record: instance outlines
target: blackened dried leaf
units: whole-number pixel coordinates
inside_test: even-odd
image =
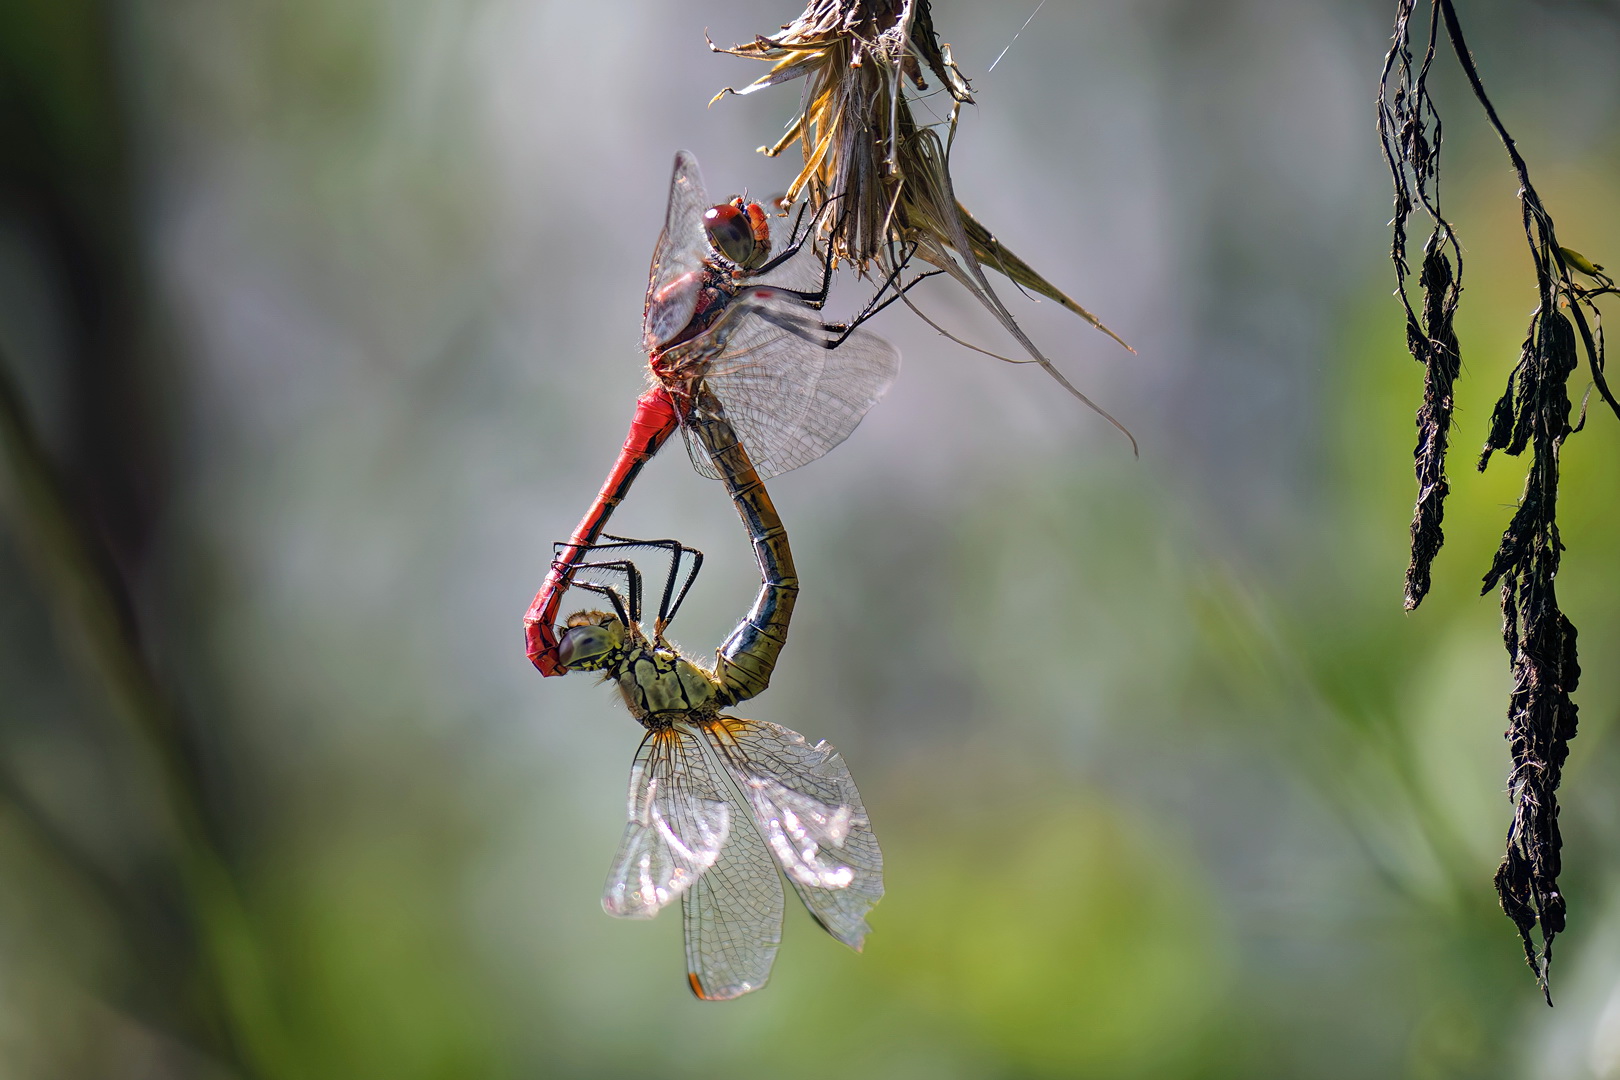
[[[1444,471],[1454,407],[1453,388],[1460,371],[1460,354],[1453,323],[1461,289],[1461,252],[1453,228],[1440,209],[1439,172],[1442,128],[1425,83],[1435,52],[1438,14],[1431,9],[1426,49],[1421,64],[1416,64],[1411,51],[1409,23],[1414,0],[1398,0],[1394,40],[1383,69],[1378,103],[1380,132],[1385,160],[1394,185],[1391,258],[1396,272],[1397,292],[1406,311],[1408,351],[1425,369],[1423,403],[1416,416],[1418,438],[1413,455],[1418,492],[1411,528],[1411,555],[1405,581],[1405,608],[1415,610],[1430,590],[1432,564],[1443,544],[1444,501],[1450,489]],[[1415,308],[1408,293],[1407,226],[1411,216],[1420,207],[1432,223],[1419,278],[1423,301]]]
[[[1507,837],[1507,851],[1494,879],[1503,909],[1520,933],[1527,960],[1551,1003],[1548,981],[1554,937],[1565,929],[1566,902],[1558,887],[1561,845],[1556,794],[1571,738],[1576,734],[1578,708],[1570,698],[1579,682],[1575,628],[1558,609],[1549,578],[1524,576],[1516,569],[1503,576],[1504,641],[1511,658],[1514,681],[1507,734],[1513,765],[1508,788],[1515,810]],[[1556,566],[1560,546],[1554,529],[1535,537],[1527,561]],[[1535,932],[1539,922],[1541,943],[1538,957]]]
[[[1493,409],[1489,432],[1477,466],[1481,472],[1485,469],[1493,452],[1507,448],[1512,440],[1517,412],[1514,391],[1517,380],[1517,367],[1510,375],[1504,392]],[[1529,341],[1524,348],[1529,349]]]
[[[1579,363],[1576,331],[1562,313],[1554,309],[1537,311],[1509,388],[1494,410],[1492,441],[1500,447],[1508,415],[1512,417],[1512,435],[1503,449],[1514,456],[1529,447],[1533,453],[1525,490],[1484,580],[1484,591],[1500,587],[1504,620],[1503,634],[1514,680],[1506,733],[1513,765],[1508,787],[1515,813],[1507,835],[1507,851],[1494,879],[1504,911],[1519,930],[1527,959],[1550,1002],[1548,978],[1554,937],[1564,929],[1566,906],[1557,882],[1561,868],[1557,792],[1570,739],[1576,734],[1578,709],[1571,697],[1579,678],[1575,628],[1559,608],[1554,585],[1563,548],[1556,521],[1560,449],[1571,428],[1567,382]],[[1543,280],[1544,294],[1556,294],[1550,281]],[[1542,243],[1550,229],[1537,232]]]
[[[1416,454],[1419,497],[1412,528],[1412,561],[1407,574],[1406,607],[1416,607],[1430,585],[1430,564],[1443,539],[1440,528],[1445,492],[1444,459],[1458,359],[1453,327],[1461,265],[1454,232],[1439,208],[1440,122],[1424,85],[1436,52],[1440,23],[1473,92],[1507,152],[1518,179],[1524,231],[1536,273],[1538,304],[1517,364],[1495,409],[1478,468],[1483,469],[1498,449],[1514,457],[1532,451],[1524,493],[1504,532],[1483,587],[1501,589],[1504,640],[1514,678],[1506,731],[1512,762],[1509,788],[1514,810],[1503,861],[1494,879],[1502,906],[1519,931],[1526,957],[1550,1005],[1549,974],[1553,940],[1565,927],[1566,903],[1557,883],[1561,867],[1556,793],[1578,718],[1572,696],[1579,679],[1575,628],[1558,606],[1554,585],[1562,550],[1556,518],[1560,447],[1571,432],[1568,382],[1583,353],[1600,394],[1620,414],[1603,378],[1602,332],[1594,298],[1615,291],[1599,265],[1558,245],[1554,225],[1529,178],[1527,165],[1490,102],[1463,37],[1453,0],[1430,0],[1427,47],[1420,65],[1413,65],[1408,24],[1416,0],[1397,0],[1395,39],[1384,68],[1379,100],[1380,129],[1386,161],[1395,183],[1392,259],[1406,312],[1408,348],[1425,367],[1424,403],[1418,414],[1419,440]],[[1433,222],[1420,279],[1423,295],[1421,316],[1407,297],[1406,226],[1418,206]],[[1595,289],[1573,282],[1571,268],[1594,278]],[[1459,257],[1455,277],[1445,257],[1446,248]]]
[[[1408,321],[1408,349],[1425,365],[1424,400],[1417,414],[1418,441],[1414,452],[1418,494],[1411,530],[1411,557],[1406,577],[1405,608],[1414,610],[1430,590],[1432,563],[1443,543],[1444,500],[1450,489],[1444,472],[1454,405],[1453,387],[1460,370],[1459,348],[1452,324],[1461,289],[1445,251],[1445,243],[1431,243],[1419,278],[1424,294],[1422,325]]]

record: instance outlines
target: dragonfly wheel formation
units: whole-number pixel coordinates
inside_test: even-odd
[[[856,786],[840,754],[824,741],[811,746],[800,734],[778,725],[726,715],[720,710],[763,691],[785,640],[798,587],[785,527],[728,424],[712,417],[704,420],[697,433],[718,464],[758,555],[763,583],[755,604],[719,651],[712,672],[668,646],[663,636],[701,567],[702,554],[671,540],[637,541],[615,537],[587,548],[576,566],[572,586],[608,600],[611,610],[584,610],[568,616],[558,647],[564,668],[598,671],[615,684],[632,716],[647,729],[630,774],[626,829],[608,877],[602,906],[615,917],[650,918],[678,897],[682,902],[689,986],[706,1001],[734,998],[766,984],[779,945],[784,902],[778,866],[817,922],[838,940],[859,951],[869,930],[864,916],[882,896],[882,856]],[[653,558],[668,563],[651,636],[642,628],[643,575],[638,564]]]
[[[896,378],[899,353],[859,325],[910,288],[891,276],[856,318],[843,325],[822,320],[833,269],[831,253],[817,254],[812,221],[773,253],[766,214],[741,196],[710,206],[694,158],[677,154],[664,227],[655,249],[642,322],[651,389],[639,398],[629,435],[602,489],[568,541],[557,544],[552,567],[524,619],[528,657],[545,676],[577,669],[602,672],[646,731],[632,770],[626,828],[603,897],[604,908],[616,917],[649,918],[678,898],[682,901],[690,988],[702,999],[730,999],[765,985],[779,944],[784,902],[780,869],[818,923],[838,940],[859,951],[869,930],[864,916],[882,896],[882,857],[858,792],[838,751],[778,725],[731,716],[720,711],[765,691],[786,638],[799,587],[787,536],[762,481],[820,457],[845,439]],[[604,535],[603,528],[641,469],[678,428],[698,471],[724,481],[756,552],[763,583],[754,605],[718,650],[712,670],[677,652],[664,637],[700,566],[701,554],[672,540],[638,541]],[[643,626],[643,564],[665,567],[655,619]],[[556,622],[569,589],[584,591],[595,605]]]
[[[892,346],[859,326],[910,288],[891,277],[850,323],[829,323],[820,318],[832,278],[831,250],[818,254],[812,238],[816,222],[803,222],[773,254],[765,211],[740,197],[710,206],[695,158],[682,151],[676,157],[664,227],[654,251],[644,309],[643,342],[652,387],[638,399],[628,436],[600,492],[553,563],[524,620],[528,658],[544,676],[563,674],[554,628],[574,568],[602,531],[642,468],[678,428],[696,469],[713,478],[722,475],[694,433],[703,414],[725,416],[761,478],[768,479],[817,459],[846,439],[898,375],[900,355]]]

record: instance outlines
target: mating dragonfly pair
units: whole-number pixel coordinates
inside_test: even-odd
[[[821,456],[844,440],[897,377],[899,354],[859,324],[909,289],[891,276],[855,320],[843,325],[822,320],[834,263],[814,242],[817,221],[799,222],[775,252],[764,210],[740,197],[710,205],[695,160],[684,151],[676,156],[665,225],[654,252],[643,322],[651,388],[639,398],[626,441],[601,491],[568,541],[557,544],[552,566],[525,618],[528,657],[545,676],[590,669],[615,684],[632,716],[647,729],[631,771],[626,828],[602,900],[609,915],[648,919],[677,898],[682,901],[690,988],[702,999],[730,999],[765,985],[779,944],[784,902],[780,869],[818,923],[835,938],[859,951],[869,928],[864,917],[883,894],[882,857],[855,784],[837,750],[774,724],[728,716],[721,711],[766,690],[786,638],[799,587],[786,532],[762,482]],[[724,482],[755,550],[763,583],[754,605],[718,650],[712,670],[677,652],[663,636],[701,567],[701,554],[672,540],[636,541],[602,532],[644,464],[679,429],[697,470]],[[642,602],[649,564],[663,573],[656,614],[646,627]],[[584,592],[591,606],[558,619],[569,590]]]

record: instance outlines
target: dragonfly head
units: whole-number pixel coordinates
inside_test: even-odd
[[[566,669],[599,670],[610,665],[614,657],[622,652],[626,639],[626,627],[616,614],[598,611],[577,612],[567,618],[564,632],[558,643],[558,660]]]
[[[744,270],[756,269],[768,259],[770,252],[769,224],[763,210],[758,203],[746,203],[739,195],[728,202],[710,207],[703,215],[703,224],[707,238],[716,251]]]

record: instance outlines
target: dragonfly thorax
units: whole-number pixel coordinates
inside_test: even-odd
[[[641,721],[671,713],[687,713],[711,706],[716,687],[712,676],[670,649],[644,646],[630,649],[614,677],[632,715]]]

